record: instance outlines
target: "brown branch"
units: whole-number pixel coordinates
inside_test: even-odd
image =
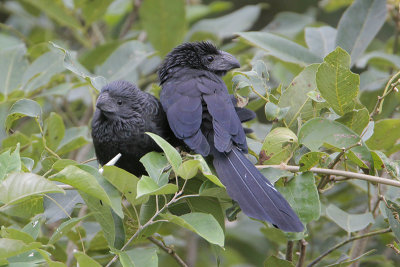
[[[136,20],[138,16],[139,10],[142,3],[142,1],[140,0],[133,0],[133,4],[132,11],[128,16],[125,22],[122,27],[119,37],[121,39],[127,34]]]
[[[363,235],[355,236],[339,243],[333,247],[329,249],[314,260],[306,267],[310,267],[313,266],[323,259],[325,257],[335,250],[353,241],[369,237],[382,234],[388,233],[392,231],[391,228],[388,228],[384,229],[368,233]]]
[[[176,252],[174,249],[169,246],[167,246],[162,242],[158,240],[153,237],[148,237],[147,239],[156,245],[172,257],[173,257],[178,264],[183,267],[188,267],[188,266]]]
[[[300,240],[299,241],[300,251],[300,255],[298,260],[298,264],[297,262],[296,267],[302,267],[304,264],[306,256],[306,248],[308,244],[304,239]]]
[[[290,240],[287,242],[287,246],[285,259],[288,261],[292,262],[293,258],[293,246],[294,242]]]

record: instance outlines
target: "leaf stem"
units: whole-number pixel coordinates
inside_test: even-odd
[[[294,242],[291,240],[290,239],[287,243],[286,254],[285,259],[288,261],[292,262],[293,258],[293,248]]]
[[[372,120],[374,116],[381,113],[382,109],[383,102],[385,97],[390,94],[394,89],[395,91],[396,86],[400,84],[400,71],[393,75],[392,77],[387,83],[386,85],[383,93],[382,96],[378,96],[378,99],[374,108],[370,115],[370,119]]]
[[[148,237],[148,241],[149,240],[160,248],[172,257],[173,257],[178,264],[183,267],[188,267],[188,266],[176,252],[171,246],[168,246],[163,243],[165,242],[160,241],[153,237]]]
[[[311,262],[307,267],[311,267],[318,263],[320,261],[329,254],[335,250],[345,245],[346,244],[356,240],[365,238],[377,235],[388,233],[392,231],[391,228],[388,228],[384,229],[368,233],[363,235],[355,236],[339,243],[337,244],[333,247],[329,249]]]
[[[298,260],[298,264],[297,262],[296,267],[302,267],[304,264],[306,256],[306,248],[308,244],[305,240],[306,239],[302,239],[300,240],[299,241],[300,251],[300,255]]]

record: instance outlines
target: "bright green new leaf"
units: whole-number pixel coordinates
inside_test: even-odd
[[[265,138],[262,146],[260,159],[262,162],[262,164],[272,165],[273,164],[279,164],[283,162],[287,162],[291,157],[293,152],[297,145],[298,140],[297,137],[290,129],[282,127],[277,127],[270,132]]]
[[[309,51],[308,49],[294,42],[274,34],[269,33],[265,32],[241,32],[237,34],[255,46],[265,50],[275,57],[284,61],[295,63],[300,65],[305,66],[312,63],[318,63],[323,60],[318,56]]]
[[[161,148],[164,152],[175,173],[177,173],[180,165],[182,164],[182,160],[180,155],[176,150],[174,147],[172,147],[169,143],[159,136],[155,134],[147,132],[146,134],[148,134]]]
[[[27,233],[24,232],[16,229],[11,228],[7,228],[3,226],[2,225],[0,233],[2,238],[7,238],[11,239],[20,240],[27,244],[34,242],[35,240],[32,236]]]
[[[80,267],[100,267],[103,266],[96,261],[87,255],[82,252],[78,251],[76,252],[74,252],[74,256],[76,259]]]
[[[156,152],[153,151],[148,153],[141,158],[140,161],[144,166],[146,170],[146,171],[149,175],[157,184],[161,186],[166,184],[167,183],[168,183],[169,172],[164,173],[164,172],[170,165],[167,159],[164,154]]]
[[[87,215],[82,217],[76,218],[72,218],[64,222],[56,229],[48,242],[48,244],[53,244],[58,241],[61,237],[65,235],[74,227],[80,222],[84,219],[92,215],[93,214],[89,214]]]
[[[182,42],[186,30],[185,11],[185,2],[182,0],[145,0],[139,11],[142,23],[142,25],[146,31],[149,40],[155,49],[159,51],[162,57],[172,50],[175,46]]]
[[[319,195],[315,184],[315,180],[312,172],[305,172],[301,174],[296,176],[283,186],[275,186],[282,194],[289,203],[299,217],[301,221],[305,224],[318,219],[320,215],[320,204]]]
[[[21,202],[30,198],[33,198],[38,195],[42,195],[48,193],[64,193],[64,190],[60,188],[54,183],[41,176],[37,175],[33,173],[12,173],[5,179],[4,179],[0,185],[0,201],[5,205],[0,208],[2,210],[7,206]]]
[[[5,123],[7,132],[11,127],[13,122],[23,117],[30,117],[37,118],[41,122],[42,110],[40,106],[36,101],[28,99],[21,99],[14,103],[10,109]]]
[[[6,174],[7,174],[11,172],[17,172],[21,171],[21,161],[19,152],[20,148],[20,146],[18,142],[17,146],[13,152],[10,151],[12,150],[8,150],[0,154],[0,182],[5,178]]]
[[[396,151],[400,150],[400,146],[397,142],[400,138],[400,119],[383,119],[385,120],[380,120],[375,123],[374,132],[372,136],[365,142],[371,149],[384,151],[388,156]]]
[[[330,156],[326,153],[322,152],[308,152],[301,157],[299,161],[300,171],[304,172],[309,170],[317,164],[320,163]]]
[[[22,253],[35,249],[39,248],[42,244],[39,242],[34,242],[27,244],[24,242],[20,240],[11,239],[7,238],[1,238],[0,241],[0,259],[4,259],[15,256]]]
[[[346,51],[339,47],[324,58],[324,62],[320,65],[316,74],[316,81],[318,89],[322,96],[338,115],[342,115],[353,110],[355,106],[355,99],[358,93],[360,81],[359,75],[351,72],[350,67],[350,56]]]
[[[220,187],[225,188],[225,187],[220,181],[217,176],[213,175],[206,161],[201,155],[197,154],[195,156],[194,154],[194,159],[198,160],[199,161],[201,166],[200,170],[204,176],[216,185]]]
[[[164,219],[168,220],[169,222],[173,223],[190,230],[201,236],[209,242],[218,245],[222,247],[224,246],[224,233],[221,227],[214,217],[210,214],[195,212],[191,213],[185,214],[181,216],[177,216],[170,214],[161,214],[160,216]]]
[[[178,176],[179,176],[186,180],[195,177],[198,172],[199,169],[201,169],[201,163],[197,160],[190,160],[183,162],[181,166],[179,167],[178,172]]]
[[[326,215],[339,226],[343,229],[349,233],[358,231],[363,229],[369,225],[370,223],[374,223],[373,215],[369,212],[362,214],[350,214],[342,210],[333,204],[329,204],[329,205],[326,209]]]
[[[120,260],[123,267],[158,267],[158,261],[157,250],[154,248],[136,248],[126,251],[123,251],[119,252]]]
[[[160,187],[156,183],[154,180],[147,176],[142,176],[142,177],[137,184],[137,194],[136,198],[147,195],[157,195],[168,194],[172,194],[178,191],[178,187],[174,184],[167,184]]]

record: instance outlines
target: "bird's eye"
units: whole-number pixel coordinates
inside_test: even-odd
[[[122,100],[118,100],[117,103],[118,105],[122,105]]]
[[[208,62],[212,62],[214,59],[214,57],[212,56],[207,56],[207,58],[206,58]]]

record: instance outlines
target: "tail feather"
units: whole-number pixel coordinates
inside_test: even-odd
[[[214,166],[221,181],[226,187],[228,193],[231,198],[237,201],[244,213],[250,217],[261,220],[270,222],[282,230],[290,232],[299,232],[303,231],[304,227],[298,217],[285,199],[275,188],[257,169],[238,148],[233,148],[230,152],[224,153],[214,153]]]

